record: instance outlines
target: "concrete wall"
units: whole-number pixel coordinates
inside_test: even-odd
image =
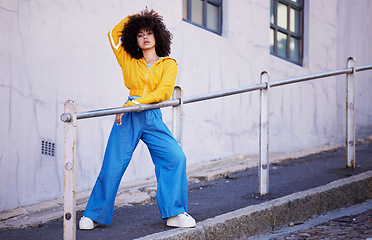
[[[305,51],[304,66],[299,66],[270,55],[269,46],[269,24],[270,2],[257,0],[224,0],[223,17],[223,32],[220,36],[182,21],[182,2],[166,0],[122,1],[117,0],[107,1],[51,1],[12,1],[0,0],[0,74],[0,104],[2,111],[0,115],[0,211],[55,198],[61,197],[63,189],[63,124],[59,119],[65,101],[72,98],[77,104],[79,112],[123,105],[128,93],[124,86],[120,70],[107,39],[107,32],[125,16],[142,10],[146,5],[160,12],[174,37],[171,56],[179,61],[179,74],[176,83],[184,88],[184,97],[245,86],[258,83],[261,70],[269,71],[273,80],[344,68],[348,57],[353,56],[359,65],[372,64],[372,51],[369,43],[372,39],[371,22],[372,3],[368,0],[352,1],[333,0],[329,1],[315,0],[305,2]],[[272,89],[270,112],[270,151],[292,152],[329,143],[342,143],[345,135],[345,76]],[[246,154],[258,154],[258,134],[259,94],[255,92],[206,102],[184,105],[184,150],[188,158],[188,165],[220,158]],[[114,116],[78,121],[78,160],[77,178],[79,191],[91,188],[99,172],[106,143]],[[370,126],[372,120],[372,72],[357,73],[357,129]],[[153,166],[146,147],[140,144],[124,177],[125,181],[148,178],[153,176]],[[42,140],[55,143],[55,157],[40,154]],[[163,109],[165,122],[170,123],[170,109]]]

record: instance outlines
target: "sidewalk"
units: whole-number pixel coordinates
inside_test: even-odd
[[[299,240],[306,239],[310,240],[314,239],[368,239],[372,240],[372,198],[366,202],[355,205],[347,208],[343,208],[327,214],[315,218],[303,223],[294,225],[292,222],[290,226],[262,236],[249,238],[246,240],[291,240],[295,239]]]
[[[308,208],[321,203],[311,200],[313,195],[320,199],[319,193],[323,193],[322,197],[328,194],[329,201],[321,210],[319,206],[316,214],[311,212],[311,216],[331,210],[333,206],[338,208],[352,205],[362,198],[371,198],[372,180],[372,143],[370,137],[358,142],[356,159],[357,166],[355,170],[345,168],[345,149],[337,146],[325,146],[321,148],[292,155],[271,156],[270,181],[270,195],[260,197],[257,193],[257,157],[239,156],[233,159],[226,159],[204,164],[188,170],[190,182],[189,187],[189,212],[198,222],[198,226],[193,229],[172,229],[165,226],[165,221],[161,219],[156,204],[153,199],[155,192],[155,182],[151,180],[143,182],[139,185],[123,186],[119,195],[112,225],[108,226],[101,226],[92,231],[77,231],[77,239],[108,239],[113,238],[132,239],[142,237],[146,239],[175,239],[181,236],[196,236],[200,239],[208,239],[206,236],[208,228],[218,229],[219,225],[233,229],[237,227],[226,224],[234,213],[240,214],[259,209],[263,210],[255,217],[273,214],[273,209],[280,201],[284,201],[288,214],[288,203],[302,202],[307,203],[313,201],[313,205],[302,205]],[[60,199],[36,206],[49,205],[38,211],[35,207],[22,208],[0,214],[1,220],[1,228],[14,228],[6,230],[0,230],[0,239],[62,239],[63,221],[59,220],[43,223],[50,220],[49,216],[55,215],[54,219],[62,217]],[[340,191],[344,193],[348,185],[353,188],[357,187],[360,191],[351,194],[356,198],[342,203],[336,202],[341,198]],[[256,227],[253,220],[245,215],[241,215],[246,217],[242,222],[234,220],[234,224],[243,224],[241,228],[248,227],[252,229]],[[87,196],[79,197],[79,208],[83,209],[86,202]],[[283,223],[274,223],[270,222],[265,225],[277,229],[282,227]],[[305,217],[306,213],[301,207],[296,210]],[[16,227],[35,226],[18,230]],[[77,213],[79,219],[83,212]],[[329,150],[318,154],[312,153]],[[293,159],[284,161],[282,159]],[[330,189],[339,189],[334,191]]]

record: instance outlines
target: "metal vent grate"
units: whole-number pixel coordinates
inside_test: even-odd
[[[42,145],[41,150],[42,155],[45,155],[54,157],[55,153],[55,143],[48,141],[42,141]]]

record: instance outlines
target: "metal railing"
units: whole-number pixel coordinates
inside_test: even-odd
[[[347,61],[346,68],[338,70],[292,78],[270,82],[270,75],[266,72],[262,72],[260,76],[260,83],[246,87],[183,98],[183,93],[181,87],[175,87],[173,99],[157,104],[148,104],[97,110],[85,112],[77,112],[75,103],[70,100],[66,101],[64,108],[65,113],[61,114],[61,120],[65,123],[64,128],[64,160],[65,164],[64,175],[64,239],[76,239],[76,151],[77,145],[76,138],[77,120],[82,119],[146,110],[171,106],[173,107],[172,125],[172,132],[175,138],[182,147],[182,125],[183,105],[190,103],[201,101],[260,90],[259,147],[259,165],[258,169],[259,187],[258,192],[262,195],[268,194],[269,190],[269,97],[271,88],[295,83],[346,74],[346,138],[345,142],[346,152],[346,167],[350,167],[355,168],[355,82],[356,80],[355,73],[359,71],[372,70],[372,65],[368,65],[357,67],[354,59],[350,57]]]

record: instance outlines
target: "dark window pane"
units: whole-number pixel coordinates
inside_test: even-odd
[[[189,1],[185,0],[182,0],[182,5],[183,3],[182,10],[183,18],[186,19],[187,19],[187,11],[188,13],[187,9],[188,11],[187,6],[187,2]]]
[[[275,23],[274,20],[274,15],[275,9],[274,2],[275,1],[271,0],[271,4],[270,8],[271,6],[270,19],[270,23],[274,24]]]
[[[192,0],[191,3],[191,21],[200,25],[203,25],[203,1],[201,0]]]
[[[206,24],[207,28],[208,28],[217,32],[218,32],[219,24],[218,18],[219,12],[219,8],[213,5],[208,3],[207,6],[207,22]]]
[[[274,30],[272,29],[270,29],[270,53],[274,53]]]
[[[300,15],[299,11],[297,11],[291,8],[290,11],[290,30],[291,32],[300,33]]]
[[[287,48],[287,35],[280,32],[277,32],[277,52],[278,56],[285,58],[288,56],[286,56]]]
[[[290,60],[297,62],[299,62],[300,56],[299,57],[300,48],[299,50],[300,42],[299,40],[292,37],[290,40]]]
[[[277,17],[277,25],[282,28],[287,29],[287,6],[283,4],[279,3],[278,2]]]

